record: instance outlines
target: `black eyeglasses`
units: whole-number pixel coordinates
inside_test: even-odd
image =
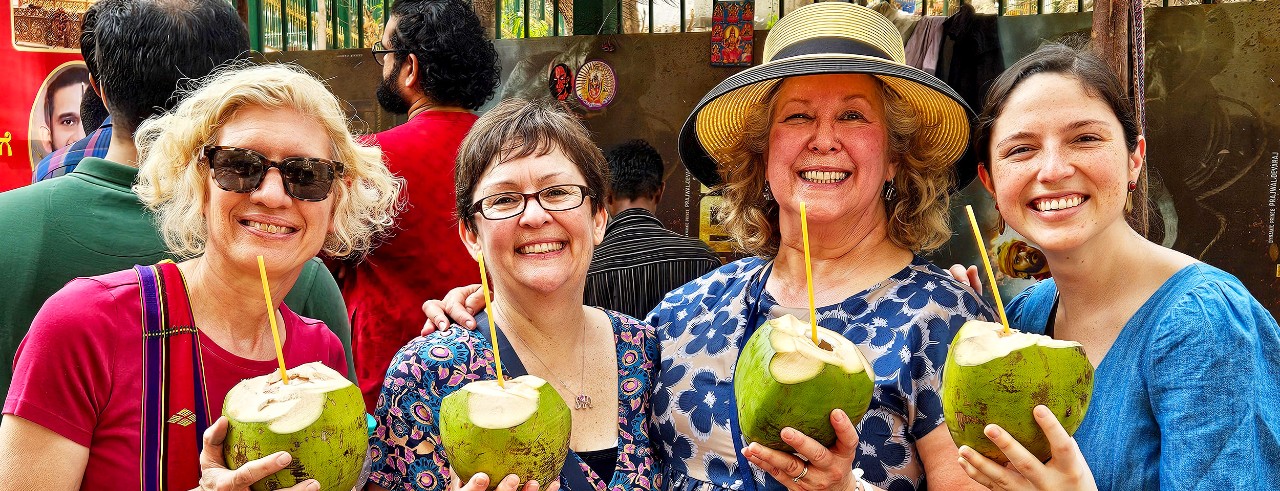
[[[204,155],[208,162],[215,181],[222,190],[238,193],[250,193],[260,186],[267,171],[273,167],[280,170],[286,193],[293,198],[304,201],[322,201],[328,197],[334,178],[343,174],[344,168],[342,163],[325,159],[305,157],[289,157],[276,163],[256,151],[234,147],[209,145],[204,148]]]
[[[520,215],[525,209],[529,199],[534,198],[545,211],[567,211],[578,207],[582,205],[586,197],[594,197],[586,186],[569,184],[548,187],[532,193],[524,193],[512,192],[500,193],[484,197],[472,204],[472,213],[479,213],[488,220],[501,220]]]
[[[399,54],[410,53],[410,50],[404,49],[386,49],[381,41],[376,41],[372,47],[372,53],[376,63],[383,67],[384,63],[384,54],[389,53],[395,53]]]

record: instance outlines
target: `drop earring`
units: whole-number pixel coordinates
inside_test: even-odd
[[[896,187],[892,181],[885,181],[883,186],[883,190],[882,192],[884,201],[889,202],[893,201],[897,195]]]
[[[1137,180],[1128,182],[1128,189],[1124,211],[1127,214],[1132,212],[1133,208],[1133,195],[1137,187]]]
[[[763,192],[762,194],[763,198],[766,202],[775,200],[773,195],[772,195],[770,186],[767,180],[764,184]]]

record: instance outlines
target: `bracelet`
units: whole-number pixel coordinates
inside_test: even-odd
[[[855,480],[855,491],[866,491],[863,485],[864,481],[862,477],[864,473],[861,469],[855,468],[853,470],[853,477]]]

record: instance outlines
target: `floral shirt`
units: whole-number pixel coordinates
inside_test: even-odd
[[[449,484],[449,463],[441,448],[438,423],[442,398],[472,381],[495,379],[492,343],[483,334],[455,326],[450,330],[414,339],[397,353],[388,370],[375,412],[377,427],[371,439],[372,469],[369,482],[394,490],[446,490]],[[614,329],[617,351],[619,416],[618,459],[611,482],[605,483],[574,453],[568,457],[582,472],[574,476],[566,473],[575,466],[569,464],[561,474],[561,488],[573,491],[615,491],[656,489],[661,483],[649,439],[649,404],[658,346],[654,331],[651,327],[629,316],[606,310]],[[499,330],[499,349],[507,378],[524,373],[524,368]],[[485,325],[482,313],[477,319],[477,325]]]
[[[809,313],[783,308],[762,288],[773,263],[757,256],[730,263],[670,293],[647,319],[657,329],[662,356],[653,403],[657,450],[672,489],[713,491],[718,490],[784,489],[782,485],[742,457],[740,451],[746,444],[738,430],[732,371],[746,336],[767,319],[791,313],[805,320]],[[889,491],[925,489],[924,470],[914,443],[944,422],[939,389],[942,369],[953,334],[969,319],[993,319],[994,313],[972,290],[956,282],[949,274],[917,256],[909,266],[874,286],[833,305],[817,308],[818,325],[842,334],[860,346],[876,373],[876,384],[869,410],[857,426],[860,442],[855,462],[867,481]],[[739,470],[750,467],[751,477]]]

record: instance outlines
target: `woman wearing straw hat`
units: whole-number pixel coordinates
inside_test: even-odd
[[[1146,142],[1123,83],[1094,55],[1061,45],[1046,45],[1014,64],[994,82],[979,123],[975,149],[982,166],[979,173],[1006,223],[1041,248],[1054,277],[1030,287],[1007,304],[1008,320],[1017,329],[1078,341],[1097,370],[1089,409],[1072,438],[1048,409],[1036,407],[1033,414],[1048,438],[1053,458],[1043,464],[998,425],[988,425],[984,432],[1012,463],[1005,467],[966,447],[961,450],[964,470],[981,484],[1003,490],[1274,489],[1280,487],[1280,406],[1280,325],[1235,276],[1145,239],[1146,225],[1137,219],[1146,215],[1143,186]]]
[[[969,133],[969,113],[959,96],[935,78],[904,64],[902,40],[893,25],[871,9],[843,3],[820,3],[802,7],[784,17],[769,34],[764,51],[765,63],[727,78],[697,105],[681,133],[681,156],[692,175],[723,193],[719,217],[741,248],[755,256],[731,263],[670,293],[648,317],[661,339],[662,360],[653,401],[658,434],[655,438],[670,488],[707,490],[730,489],[915,489],[927,485],[938,490],[974,486],[957,464],[957,449],[943,423],[939,393],[940,373],[952,335],[967,319],[991,319],[992,313],[973,292],[918,255],[948,239],[948,194],[954,184],[952,163],[963,153]],[[799,203],[807,202],[818,323],[862,345],[878,376],[870,409],[859,424],[837,410],[831,420],[841,437],[834,448],[827,448],[789,429],[781,436],[806,459],[744,442],[737,429],[732,372],[742,343],[767,319],[790,312],[808,318]],[[459,299],[468,291],[456,290],[446,301],[424,304],[429,318],[438,323],[446,311],[457,320],[469,317]],[[865,481],[854,477],[853,468],[864,473]]]
[[[43,305],[19,349],[0,433],[0,482],[13,489],[241,489],[290,463],[291,457],[281,451],[231,472],[221,467],[221,443],[228,425],[220,415],[225,394],[240,380],[279,370],[257,259],[264,258],[284,359],[291,367],[318,360],[341,374],[347,367],[340,341],[320,322],[300,317],[281,302],[307,263],[320,252],[340,257],[367,249],[374,238],[392,224],[401,182],[386,170],[379,151],[354,142],[341,106],[321,82],[294,66],[229,67],[208,77],[171,112],[145,122],[137,131],[140,171],[136,192],[154,214],[165,241],[174,253],[190,258],[176,265],[169,262],[71,281]],[[321,489],[312,479],[295,487],[300,490]]]
[[[954,188],[953,163],[963,153],[969,133],[969,113],[959,96],[937,79],[905,64],[901,37],[891,23],[870,9],[842,3],[818,3],[798,9],[780,20],[766,40],[763,64],[729,77],[703,98],[686,121],[681,136],[681,156],[694,177],[723,193],[718,217],[741,247],[756,256],[735,262],[672,292],[647,318],[661,334],[663,359],[654,406],[668,477],[676,489],[758,488],[825,489],[895,489],[976,487],[956,464],[957,450],[943,422],[939,395],[940,371],[953,333],[967,320],[992,316],[976,294],[918,255],[948,240],[948,193]],[[780,435],[801,457],[743,441],[738,431],[732,391],[733,369],[740,345],[767,319],[792,312],[808,318],[799,208],[806,202],[818,325],[844,335],[864,349],[878,377],[871,407],[859,423],[837,410],[830,416],[840,440],[830,449],[789,428]],[[851,467],[860,470],[865,482],[850,474]],[[749,472],[748,463],[770,476]]]

